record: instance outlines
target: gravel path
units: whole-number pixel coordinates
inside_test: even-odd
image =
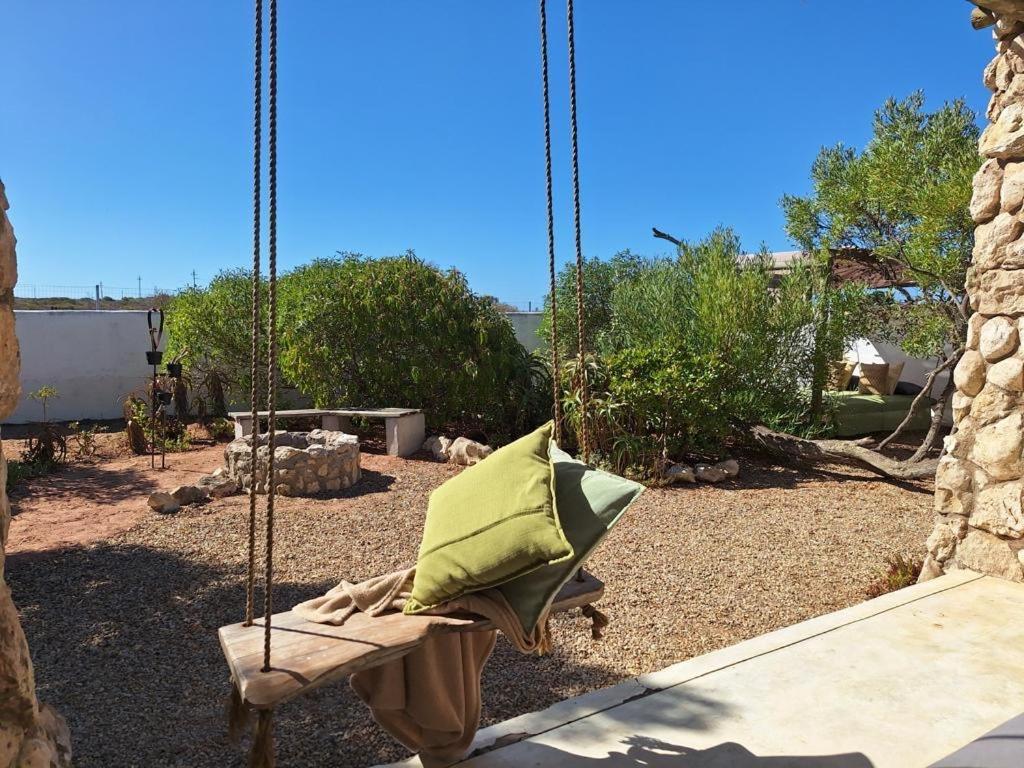
[[[607,583],[608,595],[600,604],[613,620],[604,641],[591,642],[588,623],[574,614],[553,620],[556,649],[549,657],[523,657],[501,642],[484,675],[484,724],[490,724],[858,601],[887,556],[895,551],[921,552],[931,525],[931,489],[923,485],[885,483],[845,466],[817,472],[796,471],[750,461],[737,481],[708,486],[648,490],[588,564]],[[8,561],[8,576],[33,650],[41,698],[57,706],[71,725],[77,766],[244,766],[243,750],[225,741],[222,702],[228,685],[216,627],[241,619],[247,499],[234,496],[166,518],[144,513],[133,529],[85,547],[17,554]],[[276,539],[277,609],[324,592],[342,577],[358,580],[414,561],[428,493],[456,471],[446,465],[363,454],[364,481],[338,498],[315,500],[281,499]],[[275,725],[280,765],[356,767],[397,759],[406,753],[379,730],[345,685],[337,684],[280,708]]]

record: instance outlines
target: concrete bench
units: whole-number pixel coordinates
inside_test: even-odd
[[[423,412],[419,409],[397,408],[376,409],[297,409],[276,411],[277,419],[312,417],[320,417],[322,429],[347,432],[351,430],[351,418],[355,416],[372,419],[383,419],[385,423],[386,451],[388,455],[405,457],[419,451],[425,439],[425,421]],[[236,439],[247,436],[253,432],[252,412],[231,412],[228,416],[234,420]],[[260,411],[257,416],[263,420],[269,417],[269,411]]]

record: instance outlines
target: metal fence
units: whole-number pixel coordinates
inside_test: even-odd
[[[134,287],[109,286],[102,283],[91,285],[55,285],[33,284],[17,284],[14,289],[14,296],[18,298],[31,299],[53,299],[94,300],[113,301],[129,299],[140,299],[153,296],[175,295],[181,289],[171,289],[138,284]]]

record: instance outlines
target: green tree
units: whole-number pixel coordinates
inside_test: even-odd
[[[910,356],[937,358],[936,371],[951,369],[962,352],[969,312],[964,284],[973,242],[973,224],[968,213],[972,176],[981,162],[976,148],[979,134],[974,113],[960,99],[946,104],[932,113],[924,112],[924,93],[918,92],[901,101],[890,99],[875,114],[872,137],[861,152],[841,144],[821,150],[811,169],[813,193],[805,197],[786,195],[782,201],[788,234],[808,253],[828,255],[843,247],[868,250],[880,270],[897,283],[914,283],[914,287],[898,286],[892,289],[893,301],[887,313],[881,313],[890,334]],[[920,461],[937,443],[943,409],[954,388],[951,381],[938,395],[932,410],[932,427],[911,461]]]

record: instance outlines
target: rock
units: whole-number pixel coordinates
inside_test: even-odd
[[[422,450],[430,452],[434,459],[440,461],[448,461],[449,457],[449,450],[452,443],[451,439],[444,436],[431,436],[422,444]]]
[[[1024,411],[1016,411],[1008,416],[977,431],[970,452],[971,460],[978,465],[991,477],[996,480],[1008,480],[1020,478],[1024,474],[1022,464],[1022,443],[1024,443]]]
[[[967,338],[966,345],[969,350],[978,350],[980,343],[980,336],[981,330],[987,319],[986,317],[977,313],[974,313],[969,316],[967,327]]]
[[[696,478],[693,468],[683,463],[677,463],[669,467],[664,473],[666,481],[672,484],[679,482],[696,483]]]
[[[953,416],[955,421],[959,421],[966,413],[969,413],[973,399],[959,391],[955,391],[952,396],[952,402]]]
[[[1022,512],[1022,495],[1024,495],[1024,486],[1021,481],[995,484],[976,494],[972,511],[969,520],[971,526],[999,536],[1018,539],[1024,536],[1024,512]]]
[[[223,478],[226,474],[226,470],[222,467],[218,467],[207,477],[216,478]]]
[[[717,483],[729,478],[728,474],[721,468],[714,465],[700,464],[695,465],[695,476],[697,480],[709,483]]]
[[[985,385],[985,361],[979,352],[972,350],[968,350],[963,355],[954,370],[954,381],[958,390],[971,397],[977,395]]]
[[[993,384],[985,387],[977,397],[973,398],[970,410],[973,425],[986,426],[1008,416],[1017,408],[1019,399],[1015,394]]]
[[[937,466],[935,478],[935,486],[955,492],[961,492],[969,490],[971,483],[971,475],[961,460],[947,455],[940,459]]]
[[[451,444],[448,449],[449,462],[464,466],[472,466],[487,458],[494,450],[490,447],[464,437],[458,437]]]
[[[1000,192],[1000,209],[1005,212],[1012,213],[1018,212],[1024,203],[1024,163],[1018,162],[1011,162],[1005,164]],[[1024,78],[1018,78],[1019,83],[1024,84]]]
[[[986,88],[993,91],[996,90],[996,70],[1003,56],[996,56],[986,65],[983,71],[983,82]]]
[[[1000,264],[1002,253],[1008,245],[1016,240],[1024,230],[1024,225],[1012,214],[1003,212],[987,223],[979,225],[975,230],[975,239],[972,255],[972,263],[980,270],[992,269]]]
[[[958,546],[955,553],[955,560],[960,567],[969,569],[1015,581],[1024,580],[1024,571],[1020,562],[1005,541],[988,532],[971,528]]]
[[[923,583],[943,575],[942,567],[933,558],[929,553],[922,564],[922,568],[916,583]]]
[[[239,486],[236,480],[230,477],[225,476],[222,469],[220,469],[221,474],[214,473],[199,480],[198,485],[204,489],[211,498],[221,498],[232,495],[238,492]]]
[[[714,465],[716,468],[720,469],[730,478],[734,478],[738,476],[740,471],[740,466],[737,460],[733,459],[729,459],[719,462]]]
[[[200,503],[207,501],[209,497],[209,493],[207,489],[201,486],[191,485],[182,485],[173,489],[169,494],[182,506]]]
[[[1016,159],[1024,156],[1024,104],[1017,103],[1005,105],[996,122],[988,125],[983,133],[979,142],[979,152],[986,158],[1003,158]],[[1001,60],[997,65],[997,86],[999,68],[1004,64]]]
[[[993,269],[981,273],[973,265],[968,274],[968,290],[971,294],[972,304],[978,312],[988,316],[1001,315],[1024,315],[1024,291],[1021,290],[1022,274],[1019,270]]]
[[[179,511],[181,504],[170,493],[157,491],[151,494],[148,499],[148,505],[155,511],[162,514],[170,514]]]
[[[983,163],[981,167],[974,176],[973,183],[973,193],[970,205],[970,213],[975,223],[982,224],[993,219],[999,211],[1001,190],[1003,179],[1003,171],[996,159],[989,159]]]
[[[941,521],[935,527],[926,542],[927,553],[939,563],[945,562],[954,552],[959,538],[953,527]]]
[[[1024,390],[1024,360],[1015,357],[1003,360],[989,367],[987,374],[987,381],[1002,389],[1017,392]]]
[[[988,319],[981,328],[979,342],[979,351],[986,361],[994,362],[1008,356],[1014,352],[1018,345],[1018,332],[1015,322],[1005,316],[999,316]]]

